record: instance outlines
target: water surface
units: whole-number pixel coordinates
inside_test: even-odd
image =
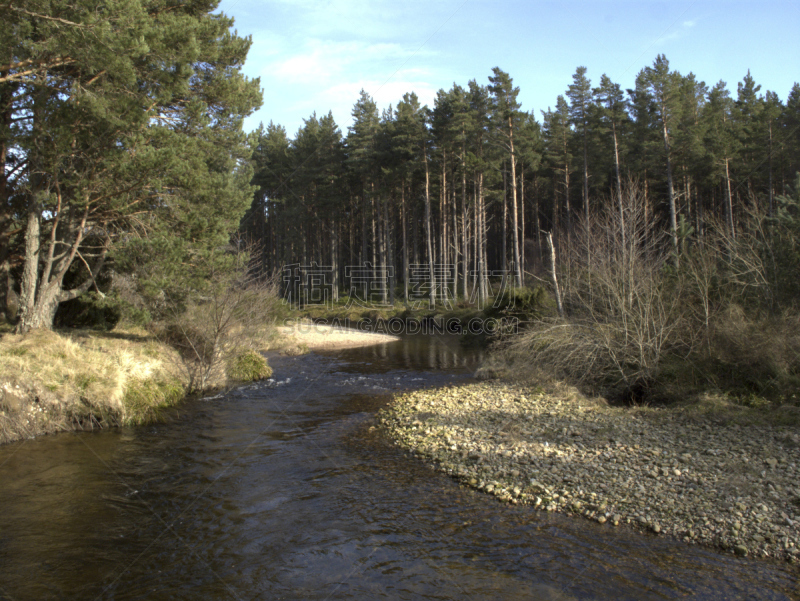
[[[493,497],[465,489],[443,474],[434,473],[384,440],[371,426],[390,392],[413,387],[454,385],[468,380],[478,356],[461,350],[454,340],[421,336],[379,346],[291,358],[273,356],[274,380],[241,388],[223,396],[187,403],[173,421],[155,426],[53,436],[0,447],[0,599],[433,599],[439,600],[586,599],[799,599],[797,569],[785,564],[736,558],[668,539],[498,503]]]

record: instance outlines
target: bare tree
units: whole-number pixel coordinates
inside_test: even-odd
[[[280,298],[278,294],[278,277],[253,270],[249,259],[254,248],[237,249],[235,245],[226,249],[227,261],[218,262],[216,257],[197,260],[208,273],[207,288],[183,306],[177,303],[171,305],[166,318],[156,325],[158,336],[179,351],[190,391],[201,391],[224,384],[226,380],[226,369],[243,354],[258,349],[264,342],[258,338],[269,334]]]
[[[670,281],[664,276],[669,238],[646,219],[643,192],[638,185],[629,182],[623,191],[623,214],[610,201],[602,204],[610,209],[581,221],[559,271],[563,287],[565,319],[544,320],[533,324],[529,331],[511,342],[507,350],[515,360],[524,360],[528,369],[543,370],[562,378],[615,392],[634,400],[644,393],[655,379],[665,353],[679,349],[687,353],[694,342],[684,336],[684,316],[678,280]]]

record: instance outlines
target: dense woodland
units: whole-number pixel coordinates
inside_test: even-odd
[[[624,90],[603,74],[594,86],[585,67],[578,67],[553,107],[537,115],[522,112],[511,76],[495,67],[484,85],[475,80],[438,92],[433,107],[422,106],[413,91],[382,111],[364,90],[355,103],[346,137],[329,114],[309,117],[293,138],[274,123],[247,134],[242,120],[263,102],[258,82],[240,74],[251,42],[231,32],[232,19],[213,12],[217,3],[125,0],[111,13],[103,2],[38,1],[4,7],[0,64],[0,306],[19,332],[71,321],[55,318],[65,303],[88,295],[101,304],[120,299],[140,312],[143,321],[177,315],[194,302],[209,298],[209,286],[242,285],[291,266],[331,268],[324,281],[333,299],[352,292],[347,267],[366,266],[391,275],[368,300],[381,304],[407,301],[420,277],[449,286],[427,286],[429,307],[453,300],[482,304],[503,285],[514,288],[537,285],[555,294],[559,314],[576,314],[569,290],[576,290],[575,273],[592,274],[609,241],[617,240],[629,255],[644,249],[666,263],[659,273],[686,276],[699,256],[717,262],[706,288],[715,292],[719,309],[723,281],[759,299],[747,308],[772,314],[797,306],[797,178],[800,167],[800,85],[795,84],[785,101],[760,86],[747,72],[733,95],[724,82],[710,85],[672,70],[663,54],[637,75],[633,89]],[[245,247],[250,255],[250,275],[233,274]],[[708,327],[711,311],[709,293],[700,300]],[[613,217],[619,222],[597,234],[597,225]],[[642,226],[632,232],[626,221]]]
[[[746,74],[733,95],[724,82],[710,85],[672,70],[663,54],[637,75],[633,89],[624,90],[604,75],[594,83],[580,66],[552,107],[538,115],[522,112],[511,76],[496,67],[483,85],[474,80],[439,92],[432,107],[422,106],[413,91],[383,110],[362,90],[345,137],[330,114],[309,117],[292,139],[279,124],[244,133],[243,120],[263,102],[259,82],[240,73],[251,42],[231,32],[232,19],[218,13],[215,1],[121,0],[112,7],[100,0],[32,0],[0,6],[0,309],[15,331],[81,325],[112,327],[120,319],[145,327],[188,357],[190,381],[202,388],[224,348],[234,348],[231,331],[254,333],[275,314],[277,282],[285,265],[325,272],[321,281],[332,299],[353,295],[351,267],[363,266],[372,295],[360,301],[402,309],[411,299],[426,308],[486,306],[487,298],[525,298],[525,333],[506,346],[507,361],[631,398],[677,382],[797,401],[800,368],[800,84],[783,100]],[[420,300],[420,278],[429,282]]]
[[[331,115],[310,116],[291,139],[283,127],[272,123],[258,131],[253,159],[258,190],[243,228],[263,245],[263,262],[269,270],[293,263],[333,266],[333,292],[345,284],[345,265],[393,266],[395,277],[380,300],[391,302],[396,291],[408,300],[409,265],[427,265],[432,281],[434,265],[454,265],[455,286],[449,294],[484,299],[491,289],[486,274],[507,272],[517,287],[532,276],[543,277],[549,262],[546,238],[550,232],[557,247],[567,245],[574,229],[593,215],[622,205],[623,183],[632,179],[642,188],[645,217],[669,233],[671,250],[676,256],[702,241],[709,223],[723,223],[732,237],[754,211],[774,216],[777,196],[788,193],[800,168],[800,85],[795,84],[786,101],[762,87],[747,73],[733,95],[724,81],[711,85],[670,69],[663,54],[637,75],[634,89],[624,90],[603,74],[594,86],[585,67],[578,67],[564,94],[539,116],[521,111],[511,76],[496,67],[484,86],[475,80],[438,92],[433,107],[421,106],[414,92],[382,111],[364,90],[352,109],[353,123],[344,136]]]

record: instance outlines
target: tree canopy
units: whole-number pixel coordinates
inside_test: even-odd
[[[251,41],[231,33],[232,19],[214,12],[218,3],[205,1],[176,4],[167,0],[122,0],[111,6],[98,0],[76,2],[35,0],[21,7],[10,5],[0,8],[4,24],[0,76],[0,159],[4,166],[0,192],[0,239],[4,242],[3,275],[19,282],[19,331],[51,326],[57,306],[96,285],[95,278],[105,263],[136,268],[146,281],[161,289],[190,265],[192,253],[203,253],[227,238],[252,200],[250,149],[241,120],[262,102],[257,80],[249,80],[240,73]]]

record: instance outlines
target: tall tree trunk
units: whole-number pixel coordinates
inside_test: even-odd
[[[371,238],[371,262],[373,270],[377,268],[379,259],[378,258],[378,244],[376,226],[376,215],[374,186],[374,182],[370,184],[370,204]]]
[[[473,238],[472,253],[472,259],[471,263],[474,276],[472,283],[472,291],[469,298],[473,299],[478,292],[479,288],[479,282],[480,274],[478,270],[479,234],[479,217],[478,213],[479,207],[478,203],[477,180],[473,178],[473,207],[472,234]]]
[[[338,301],[339,284],[338,277],[338,223],[336,220],[332,220],[331,224],[330,239],[331,249],[330,247],[331,259],[331,300],[334,302]]]
[[[348,231],[349,229],[349,265],[355,265],[356,263],[355,258],[356,240],[355,232],[356,228],[356,223],[354,222],[349,224]],[[356,203],[351,196],[351,205],[352,213],[355,214],[357,208]]]
[[[520,190],[520,243],[520,266],[519,268],[521,284],[524,284],[525,274],[525,192],[524,165],[521,165],[520,174],[519,190]]]
[[[24,333],[35,327],[41,327],[34,316],[34,310],[36,302],[39,260],[41,247],[40,233],[41,227],[41,211],[39,207],[39,200],[42,193],[37,182],[38,178],[34,178],[33,190],[28,205],[27,224],[25,236],[25,252],[23,272],[20,284],[21,289],[20,302],[20,320],[17,326],[17,333]]]
[[[424,145],[423,147],[425,174],[425,228],[430,280],[430,296],[429,305],[430,309],[435,309],[436,299],[436,286],[435,269],[434,265],[435,259],[432,246],[431,217],[430,186],[430,177],[428,165],[427,149]]]
[[[733,217],[733,206],[731,188],[729,169],[729,158],[724,158],[725,169],[726,191],[726,220],[729,231],[733,239],[735,240],[736,236]]]
[[[571,223],[572,213],[570,203],[570,186],[569,181],[570,177],[569,164],[565,161],[564,170],[565,208],[566,212],[566,228],[568,240],[571,240],[571,234],[572,228]]]
[[[517,201],[517,193],[516,170],[515,164],[516,162],[513,141],[513,128],[511,116],[508,120],[509,126],[509,144],[510,152],[511,174],[512,201],[513,207],[513,232],[514,244],[513,251],[514,255],[515,277],[515,287],[522,288],[522,280],[520,250],[519,237],[519,223]]]
[[[479,217],[478,232],[478,268],[480,283],[481,304],[486,304],[489,295],[489,291],[487,267],[488,263],[487,257],[486,240],[486,216],[483,186],[483,171],[478,176],[478,213]]]
[[[366,188],[362,188],[362,213],[361,218],[362,224],[361,231],[362,235],[361,246],[361,251],[359,259],[359,264],[364,265],[368,259],[368,229],[367,224],[368,204]]]
[[[614,121],[612,120],[612,130],[614,146],[615,172],[616,176],[618,209],[619,210],[622,248],[626,248],[625,231],[625,220],[623,204],[621,177],[617,135]]]
[[[449,262],[447,253],[448,245],[447,233],[448,228],[447,209],[447,180],[446,176],[447,154],[443,148],[442,167],[440,197],[440,212],[439,216],[440,222],[440,233],[439,240],[440,246],[439,259],[439,263],[442,269],[447,270],[447,266]],[[445,284],[442,288],[441,292],[443,301],[446,305],[449,296],[447,286],[447,278],[445,278]]]
[[[699,241],[702,243],[704,235],[703,210],[702,198],[698,195],[698,186],[696,185],[693,190],[696,222],[696,229]]]
[[[556,173],[554,169],[552,187],[553,191],[553,204],[552,211],[553,215],[552,222],[552,229],[551,231],[556,233],[557,237],[559,233],[559,216],[560,208],[557,190],[558,190],[558,185],[556,179]]]
[[[23,273],[20,283],[20,319],[16,327],[17,333],[23,333],[37,326],[34,311],[36,301],[41,245],[41,226],[42,198],[45,194],[43,178],[44,168],[36,145],[29,155],[30,190],[27,202],[27,220],[25,238],[25,251]],[[42,116],[47,98],[45,86],[35,85],[33,96],[32,121],[33,139],[42,139]]]
[[[768,130],[768,192],[768,216],[773,218],[774,214],[773,180],[773,147],[772,124],[770,120]]]
[[[673,250],[675,254],[676,265],[680,262],[678,245],[676,201],[674,190],[672,169],[670,153],[670,147],[666,119],[666,109],[662,106],[662,128],[664,148],[665,150],[667,175],[668,193],[670,212],[670,226]]]
[[[644,173],[644,211],[645,223],[650,223],[650,216],[651,212],[650,208],[649,187],[649,182],[647,176],[647,171],[645,168]]]
[[[391,223],[388,204],[388,200],[383,200],[383,215],[385,238],[385,264],[388,288],[388,301],[393,307],[395,294],[394,291],[395,278],[394,261],[392,246],[392,240]]]
[[[584,119],[583,126],[583,193],[584,215],[585,220],[588,228],[590,214],[589,207],[588,180],[588,153],[587,130],[587,125]]]
[[[403,180],[401,184],[401,220],[402,234],[403,256],[403,273],[404,295],[404,302],[407,304],[409,300],[409,290],[408,286],[409,266],[408,240],[407,237],[407,221],[405,199],[405,180]]]
[[[540,184],[539,179],[534,170],[534,185],[533,189],[534,199],[533,213],[534,219],[534,225],[536,233],[536,237],[538,253],[537,257],[541,260],[542,253],[541,234],[540,200],[539,188]]]
[[[554,293],[556,300],[558,316],[563,318],[564,312],[560,290],[557,278],[556,269],[556,255],[551,233],[549,232],[545,232],[545,236],[547,241],[550,255],[551,279],[554,289]]]
[[[463,267],[463,295],[465,303],[468,299],[468,287],[469,259],[468,236],[469,232],[467,200],[467,184],[465,158],[465,149],[462,148],[462,245]]]
[[[416,265],[420,265],[421,263],[419,255],[421,243],[420,244],[419,227],[419,216],[412,205],[411,211],[412,229],[412,264]],[[413,193],[413,186],[412,191]]]
[[[454,273],[453,288],[452,295],[454,300],[457,299],[458,289],[459,267],[459,258],[460,250],[458,236],[458,229],[457,225],[458,215],[457,198],[454,177],[453,185],[451,188],[451,210],[453,231],[452,234],[453,247],[452,252]]]
[[[503,193],[502,216],[502,263],[501,269],[503,274],[502,277],[503,291],[505,289],[507,278],[507,224],[508,218],[507,195],[507,173],[504,164],[503,167]]]
[[[384,194],[380,194],[377,201],[378,219],[378,259],[380,263],[378,266],[379,281],[380,285],[381,303],[385,306],[388,302],[388,267],[386,247],[386,242],[387,238],[386,233],[385,208],[386,202]]]

